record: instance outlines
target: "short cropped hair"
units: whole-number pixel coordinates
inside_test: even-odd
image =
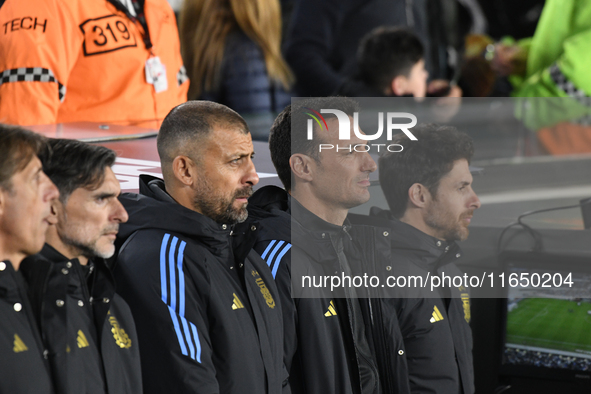
[[[455,161],[464,159],[470,162],[474,153],[472,138],[453,127],[433,124],[418,125],[411,130],[417,141],[412,141],[403,133],[394,136],[392,143],[403,145],[403,151],[398,153],[388,152],[379,158],[379,178],[381,186],[393,216],[400,219],[406,212],[408,201],[408,193],[411,186],[416,183],[420,183],[426,187],[434,198],[436,198],[439,184],[441,179],[452,170]]]
[[[412,67],[424,57],[424,47],[419,38],[409,30],[404,28],[378,27],[363,38],[358,51],[357,57],[359,78],[368,85],[381,91],[389,87],[392,80],[398,76],[409,76]]]
[[[157,148],[160,159],[165,180],[170,175],[171,165],[175,157],[182,155],[198,160],[195,149],[203,139],[211,133],[215,127],[224,127],[233,128],[246,134],[250,132],[245,121],[238,113],[224,105],[209,101],[201,101],[193,100],[179,105],[172,109],[165,118],[161,126],[157,139]]]
[[[0,189],[7,191],[13,190],[11,180],[14,175],[24,169],[30,162],[33,157],[38,155],[46,146],[46,138],[33,132],[19,127],[0,124]]]
[[[343,97],[320,97],[302,100],[286,107],[276,118],[271,128],[269,136],[269,147],[272,161],[280,179],[287,191],[292,189],[292,175],[289,163],[290,157],[296,153],[304,154],[319,162],[318,145],[322,142],[315,131],[312,140],[307,140],[307,123],[310,118],[310,108],[318,113],[322,109],[335,109],[340,110],[352,117],[354,112],[359,111],[359,106],[357,102],[349,98]],[[326,120],[337,117],[333,114],[321,114]],[[314,122],[314,131],[319,127]]]
[[[110,149],[97,145],[93,145],[80,141],[68,139],[49,139],[48,148],[39,155],[43,166],[43,170],[56,186],[60,193],[60,201],[65,204],[72,193],[79,188],[94,190],[100,186],[104,180],[105,169],[112,166],[116,159],[116,153]]]

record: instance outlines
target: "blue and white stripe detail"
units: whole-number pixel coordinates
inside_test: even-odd
[[[261,256],[263,260],[267,263],[272,272],[273,278],[275,278],[279,267],[283,257],[290,249],[292,245],[289,243],[282,240],[272,240],[269,244]]]
[[[185,318],[185,279],[183,269],[183,260],[186,243],[178,238],[167,233],[163,238],[160,251],[160,269],[161,299],[167,305],[182,354],[196,361],[201,362],[201,346],[196,326]]]

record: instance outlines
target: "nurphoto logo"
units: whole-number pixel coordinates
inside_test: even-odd
[[[313,140],[314,120],[321,130],[328,130],[328,126],[326,121],[322,115],[327,113],[332,114],[337,117],[339,130],[339,140],[348,142],[351,138],[351,117],[342,111],[334,109],[322,109],[318,112],[310,108],[304,108],[311,112],[304,112],[313,119],[308,119],[307,126],[307,140]],[[417,139],[409,129],[417,125],[417,117],[411,113],[401,112],[386,112],[386,139],[391,142],[394,130],[401,131],[411,140],[416,141]],[[319,144],[319,151],[334,149],[338,151],[343,150],[362,152],[368,152],[373,149],[379,152],[382,147],[389,152],[401,152],[404,148],[399,144],[359,144],[342,146],[331,144]],[[378,129],[376,133],[371,135],[363,134],[359,128],[359,112],[353,112],[353,131],[356,137],[365,141],[372,141],[376,140],[382,136],[384,131],[384,112],[378,112]],[[403,123],[397,123],[401,119],[407,119],[411,122]]]

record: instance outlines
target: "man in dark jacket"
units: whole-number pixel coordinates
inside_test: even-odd
[[[404,146],[403,152],[383,155],[379,161],[380,180],[390,211],[373,210],[372,224],[389,228],[390,249],[382,252],[381,257],[391,262],[389,275],[398,276],[462,276],[461,272],[453,263],[462,256],[456,241],[466,240],[469,232],[468,228],[475,209],[480,208],[480,201],[472,189],[472,176],[469,169],[469,162],[474,152],[471,138],[451,127],[428,125],[413,128],[412,132],[418,141],[411,141],[404,135],[395,136],[393,142]],[[472,337],[470,327],[470,301],[468,289],[461,287],[439,287],[433,292],[421,288],[407,289],[395,288],[390,301],[395,305],[405,344],[411,393],[474,394],[474,381],[472,359]]]
[[[424,47],[419,38],[409,30],[400,28],[391,28],[378,27],[366,35],[360,43],[357,60],[357,73],[343,82],[337,90],[337,94],[349,97],[414,97],[418,99],[425,97],[427,92],[427,82],[428,74],[424,66]]]
[[[46,355],[26,292],[26,286],[19,269],[22,261],[26,256],[39,252],[45,241],[45,233],[52,219],[50,212],[51,201],[59,196],[57,189],[42,170],[42,165],[37,155],[46,143],[44,138],[36,134],[19,128],[0,125],[0,317],[0,393],[54,393]]]
[[[174,108],[163,121],[157,142],[164,180],[148,176],[140,176],[140,194],[123,195],[121,199],[130,215],[130,221],[122,227],[120,235],[123,243],[117,261],[116,275],[124,297],[128,302],[136,319],[142,355],[142,367],[145,393],[281,393],[287,378],[282,356],[283,335],[281,309],[276,287],[270,272],[261,258],[252,248],[257,230],[256,226],[250,226],[245,234],[240,236],[233,231],[234,224],[244,222],[247,217],[247,202],[258,179],[252,159],[254,152],[250,134],[244,120],[234,111],[222,105],[205,101],[191,101]]]
[[[49,226],[45,245],[41,252],[24,260],[21,269],[29,284],[29,292],[34,312],[41,329],[57,391],[61,393],[142,393],[142,387],[139,348],[134,322],[129,308],[123,299],[115,292],[114,279],[104,259],[112,257],[115,250],[114,243],[119,225],[127,220],[127,213],[117,198],[120,193],[120,185],[111,168],[117,155],[112,150],[74,140],[51,139],[47,150],[41,156],[44,170],[60,191],[60,198],[52,203],[52,212],[57,222]]]
[[[349,97],[405,97],[414,99],[397,100],[394,104],[400,110],[417,114],[418,110],[424,123],[426,118],[448,119],[454,116],[459,110],[460,101],[452,99],[462,97],[462,92],[459,87],[442,80],[437,80],[427,85],[428,74],[425,68],[425,52],[424,47],[419,38],[408,29],[395,27],[378,27],[370,32],[362,39],[357,56],[357,71],[355,75],[346,79],[337,89],[336,94]],[[419,105],[426,96],[435,97],[447,97],[447,100],[430,100],[425,103],[434,106],[429,112]]]
[[[314,136],[311,141],[306,139],[306,123],[310,113],[324,109],[337,109],[352,117],[357,108],[356,103],[345,98],[321,98],[306,100],[288,107],[278,116],[271,131],[269,143],[273,162],[287,191],[274,187],[259,189],[251,199],[250,214],[260,229],[255,247],[269,266],[278,286],[284,311],[285,347],[285,362],[290,371],[290,380],[293,392],[316,393],[380,393],[405,392],[404,388],[394,387],[390,378],[404,385],[405,381],[391,368],[386,367],[385,354],[389,350],[380,351],[376,348],[384,345],[384,325],[377,323],[372,316],[383,316],[376,308],[378,300],[357,299],[369,295],[352,289],[332,293],[323,289],[302,289],[300,277],[303,273],[323,276],[356,271],[364,262],[360,260],[356,237],[351,236],[352,228],[346,220],[348,209],[369,200],[369,174],[375,170],[375,163],[367,153],[359,152],[352,154],[346,150],[318,153],[320,143],[337,143],[338,127],[337,117],[324,114],[326,125],[313,128]],[[403,353],[400,334],[392,333],[388,347],[394,363],[404,365],[404,359],[397,360],[399,350]],[[340,144],[365,144],[359,139],[355,138],[350,141],[340,141]],[[392,332],[398,330],[394,314],[393,319]]]
[[[345,78],[354,74],[356,67],[355,62],[359,44],[363,36],[378,26],[405,26],[412,29],[419,37],[426,47],[425,56],[426,67],[432,77],[437,79],[448,78],[449,69],[447,52],[448,46],[445,32],[442,5],[442,0],[298,0],[294,8],[292,21],[286,38],[285,57],[296,77],[296,92],[301,96],[326,96],[334,93]]]

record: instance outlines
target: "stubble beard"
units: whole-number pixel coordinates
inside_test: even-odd
[[[196,189],[193,204],[194,208],[199,211],[204,215],[212,219],[218,223],[232,224],[244,222],[248,218],[247,203],[244,204],[238,209],[233,206],[234,202],[237,198],[244,197],[249,198],[253,193],[252,186],[247,186],[238,190],[229,198],[216,191],[206,179],[201,179]]]
[[[446,241],[463,241],[467,239],[469,234],[469,230],[468,227],[462,224],[462,219],[469,216],[472,216],[473,211],[465,212],[458,218],[453,217],[443,210],[437,208],[437,206],[431,205],[426,214],[425,219],[425,223],[430,227],[436,230],[438,234],[438,238],[442,238]]]
[[[113,256],[115,251],[113,243],[109,249],[110,250],[100,250],[97,245],[100,237],[107,233],[118,231],[118,225],[114,226],[111,226],[104,230],[99,237],[92,241],[87,243],[77,239],[75,239],[64,233],[60,234],[60,237],[63,243],[68,246],[71,250],[76,252],[76,254],[84,256],[89,259],[100,258],[107,259]],[[79,231],[74,233],[79,234]]]

